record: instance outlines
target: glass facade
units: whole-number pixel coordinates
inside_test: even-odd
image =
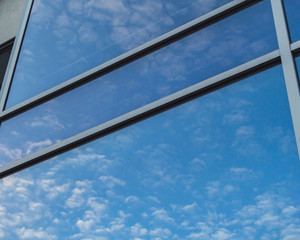
[[[1,164],[9,162],[38,150],[43,147],[72,136],[97,125],[105,122],[190,86],[253,59],[261,56],[278,48],[275,30],[273,26],[270,5],[262,2],[191,35],[151,54],[99,78],[12,119],[3,122],[0,131],[0,140],[9,139],[4,147],[12,151],[17,145],[22,154],[18,156],[1,156]],[[13,94],[12,97],[18,98],[22,95]],[[260,13],[261,17],[256,17],[255,13]],[[13,135],[11,129],[18,133]],[[33,88],[22,88],[29,91]],[[265,20],[266,24],[258,24]]]
[[[138,123],[9,177],[5,178],[1,184],[2,222],[7,222],[19,219],[9,227],[5,224],[4,230],[8,239],[15,239],[35,231],[46,239],[136,239],[222,239],[222,235],[230,239],[257,239],[269,235],[276,239],[281,238],[290,238],[300,227],[299,197],[300,185],[300,168],[283,78],[281,66],[277,66],[177,107]]]
[[[284,4],[286,13],[287,20],[289,25],[290,36],[293,43],[294,42],[300,40],[300,28],[298,22],[299,24],[300,18],[299,14],[300,8],[300,2],[298,1],[288,0],[284,0]]]
[[[11,91],[11,96],[8,101],[8,107],[12,106],[71,78],[113,58],[187,22],[230,1],[227,0],[212,1],[208,0],[196,1],[190,0],[182,1],[178,0],[174,1],[147,0],[137,1],[129,1],[111,0],[109,4],[104,1],[88,1],[78,0],[62,2],[58,0],[47,2],[40,0],[36,0],[31,14],[22,48]],[[29,88],[19,88],[25,83]]]
[[[13,43],[11,42],[7,43],[6,43],[1,46],[0,47],[0,90],[4,77],[7,66],[11,52]]]
[[[288,46],[289,54],[295,55],[300,49],[291,50],[276,22],[284,9],[279,0],[248,1],[119,1],[57,1],[47,2],[36,0],[28,2],[29,13],[23,20],[28,21],[27,28],[19,33],[25,37],[16,49],[19,55],[10,71],[12,77],[4,83],[7,91],[3,90],[0,135],[0,238],[7,239],[188,239],[300,239],[300,166],[297,141],[299,135],[295,109],[300,109],[295,96],[290,91],[292,82],[299,87],[295,69],[288,68],[283,45]],[[122,55],[130,56],[117,64],[112,60]],[[92,70],[106,65],[105,71]],[[288,6],[284,6],[290,23]],[[282,1],[287,5],[293,1]]]

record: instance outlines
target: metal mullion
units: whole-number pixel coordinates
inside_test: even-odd
[[[276,32],[278,40],[283,70],[286,86],[289,101],[291,112],[292,119],[294,127],[295,134],[298,150],[299,158],[300,156],[300,95],[298,78],[293,56],[292,53],[289,35],[288,26],[286,20],[283,4],[281,0],[271,0],[272,9],[274,17]],[[298,47],[298,43],[294,43],[294,47]]]
[[[18,57],[22,43],[27,25],[28,23],[29,17],[33,4],[33,0],[27,0],[23,13],[21,24],[19,27],[13,46],[11,55],[7,66],[7,70],[5,74],[2,86],[0,93],[0,115],[2,114],[4,110],[5,104],[9,91],[13,76]]]
[[[210,78],[199,83],[182,90],[163,98],[111,120],[62,141],[25,157],[10,163],[0,168],[0,179],[8,175],[59,154],[72,149],[88,142],[122,128],[153,115],[157,114],[168,109],[200,95],[201,94],[206,94],[211,91],[244,77],[248,74],[253,74],[266,68],[276,64],[280,64],[280,58],[279,49],[270,53],[246,63]]]
[[[0,121],[3,121],[42,103],[71,90],[75,87],[86,83],[119,67],[129,63],[132,61],[144,56],[175,41],[186,36],[207,25],[214,23],[227,16],[234,13],[242,8],[247,7],[263,0],[235,0],[218,8],[194,20],[187,23],[140,46],[117,57],[94,68],[71,79],[20,103],[4,111],[0,112]],[[1,99],[0,105],[1,109],[4,109],[5,102],[7,97],[10,81],[7,80],[5,91]],[[10,74],[8,78],[9,80],[13,74],[13,67],[11,67]]]

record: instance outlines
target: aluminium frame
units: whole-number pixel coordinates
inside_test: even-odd
[[[299,92],[291,91],[291,89],[299,89],[299,86],[295,87],[298,82],[295,66],[289,67],[292,57],[293,52],[300,52],[300,41],[296,42],[291,45],[288,38],[287,26],[286,19],[282,20],[283,6],[281,0],[271,0],[277,35],[279,45],[279,49],[270,53],[222,73],[214,76],[199,83],[172,94],[125,114],[48,147],[10,163],[0,168],[0,178],[1,178],[66,151],[122,128],[148,117],[159,113],[200,95],[202,95],[221,87],[225,84],[229,84],[249,74],[254,74],[271,66],[280,64],[282,61],[285,79],[289,78],[292,80],[286,80],[288,94],[298,148],[298,153],[300,148],[300,122],[298,119],[300,110],[299,105]],[[7,97],[18,55],[20,49],[33,2],[33,0],[29,0],[25,11],[24,18],[15,44],[14,51],[5,80],[5,87],[2,91],[0,102],[0,122],[16,115],[48,100],[69,91],[73,88],[85,83],[92,79],[148,54],[183,37],[192,33],[202,27],[213,23],[229,15],[260,1],[262,0],[235,0],[198,18],[138,47],[65,82],[19,104],[4,111],[5,102]],[[284,37],[280,37],[283,32]]]

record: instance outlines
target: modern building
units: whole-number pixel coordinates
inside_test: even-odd
[[[299,66],[300,35],[299,18],[300,2],[289,0],[166,0],[98,0],[55,0],[51,1],[35,0],[22,1],[12,0],[0,0],[0,73],[6,68],[0,96],[0,239],[208,239],[300,239],[300,166],[298,150],[300,146],[300,103],[298,70]],[[13,44],[7,68],[5,62]],[[19,24],[18,16],[23,15]]]

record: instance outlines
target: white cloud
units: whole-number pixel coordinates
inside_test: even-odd
[[[183,211],[190,212],[192,212],[196,210],[194,209],[198,207],[198,204],[195,202],[189,205],[187,205],[183,207]]]
[[[70,183],[65,183],[61,185],[56,185],[56,183],[54,179],[44,179],[40,181],[38,181],[38,183],[42,189],[46,192],[46,196],[50,199],[52,199],[56,197],[61,194],[65,194],[69,189],[70,185]]]
[[[192,239],[203,239],[203,237],[207,237],[207,235],[205,233],[201,232],[197,233],[190,233],[187,237],[187,238]]]
[[[254,135],[255,134],[255,130],[253,126],[242,126],[238,128],[236,132],[237,136],[245,138],[245,137],[249,137]]]
[[[38,142],[35,142],[27,141],[26,144],[28,147],[25,149],[27,149],[26,153],[27,155],[33,152],[35,152],[41,149],[42,148],[46,147],[52,144],[52,141],[50,139],[46,139],[46,140]]]
[[[139,198],[135,196],[130,196],[126,198],[125,199],[125,203],[132,203],[140,201],[139,200]]]
[[[86,195],[84,195],[87,191],[87,190],[91,188],[91,181],[85,180],[87,181],[77,181],[76,184],[77,187],[72,190],[72,194],[65,202],[67,207],[71,208],[75,208],[80,207],[85,203]]]
[[[52,239],[56,239],[56,236],[54,235],[49,234],[44,230],[42,228],[36,229],[38,230],[32,229],[28,229],[24,227],[17,229],[17,231],[16,233],[18,234],[19,238],[24,239],[47,239],[51,240]]]
[[[293,206],[289,206],[285,208],[282,210],[282,212],[283,214],[288,215],[292,215],[299,211],[299,209]]]
[[[100,176],[99,179],[101,181],[105,184],[105,187],[110,188],[112,188],[116,186],[116,185],[120,186],[124,186],[125,185],[125,181],[122,180],[114,177],[112,176]]]
[[[0,237],[4,239],[5,235],[4,231],[0,229]]]
[[[149,233],[150,235],[151,236],[157,237],[155,236],[162,238],[167,239],[171,236],[172,232],[167,228],[156,228],[152,230],[151,229]]]
[[[173,218],[169,217],[167,211],[163,209],[156,209],[154,208],[152,213],[152,217],[153,215],[155,219],[165,222],[169,223],[173,223],[175,222]]]
[[[98,37],[97,34],[93,28],[95,27],[93,25],[88,23],[84,23],[78,30],[78,33],[80,41],[85,44],[92,43],[96,41]]]
[[[275,215],[271,213],[267,213],[263,215],[259,217],[259,219],[255,221],[255,224],[260,225],[268,225],[268,227],[272,227],[273,228],[278,227],[279,222],[278,219],[279,221],[279,216],[277,215]]]
[[[35,117],[33,121],[32,121],[27,125],[30,125],[32,127],[43,127],[50,128],[48,127],[55,129],[65,129],[65,126],[59,121],[55,115],[45,115],[47,116],[39,117]]]
[[[12,160],[16,160],[21,158],[22,156],[22,150],[18,148],[9,148],[3,144],[0,144],[0,152],[1,152],[7,157]]]
[[[72,0],[68,1],[68,9],[71,15],[72,14],[77,15],[82,14],[83,6],[83,1],[81,0]]]
[[[138,237],[146,235],[148,232],[148,231],[145,227],[144,229],[140,223],[136,223],[136,224],[130,227],[130,231],[133,236]]]
[[[80,229],[81,232],[86,232],[90,231],[90,230],[94,224],[94,220],[92,219],[90,219],[85,221],[83,220],[79,220],[76,222],[76,226]]]
[[[157,203],[161,203],[161,202],[157,197],[153,196],[147,196],[148,199]]]
[[[234,234],[229,231],[229,230],[222,228],[223,229],[219,229],[215,234],[212,234],[212,238],[214,239],[221,240],[232,239],[234,235]]]
[[[209,196],[214,196],[219,193],[220,193],[220,187],[221,183],[218,181],[215,181],[207,183],[206,190]]]

